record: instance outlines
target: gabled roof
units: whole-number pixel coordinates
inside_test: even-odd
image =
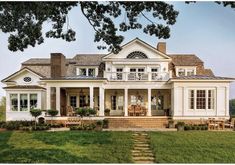
[[[38,73],[33,70],[31,70],[31,69],[27,67],[24,67],[18,71],[14,73],[2,80],[0,81],[3,82],[8,82],[9,78],[10,80],[11,78],[16,76],[24,71],[26,71],[26,70],[34,74],[35,74],[41,78],[45,77],[44,76]]]
[[[85,66],[96,66],[100,65],[100,64],[102,61],[102,57],[106,56],[104,55],[106,54],[78,54],[72,59],[76,61],[76,65]]]
[[[123,50],[127,45],[133,44],[131,43],[137,42],[142,44],[147,47],[151,49],[160,55],[166,58],[166,59],[170,59],[170,58],[167,54],[163,53],[158,50],[156,50],[158,49],[145,42],[137,37],[137,38],[134,39],[121,46]],[[114,54],[115,53],[110,52],[112,53],[110,53],[103,57],[105,59]]]
[[[168,54],[168,57],[169,55],[172,59],[172,63],[176,66],[197,66],[199,62],[200,63],[204,63],[203,62],[200,58],[193,54]]]

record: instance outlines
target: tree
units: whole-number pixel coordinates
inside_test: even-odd
[[[48,114],[52,117],[53,120],[53,117],[57,115],[59,113],[57,112],[59,111],[55,110],[50,109],[52,110],[47,110]],[[51,121],[51,126],[52,124],[52,119]]]
[[[140,2],[126,2],[110,1],[106,2],[86,1],[80,1],[78,2],[0,2],[0,30],[4,33],[9,33],[8,44],[9,42],[8,48],[12,51],[24,51],[29,46],[33,46],[41,44],[44,42],[44,37],[53,38],[61,38],[69,42],[75,40],[75,31],[69,27],[68,14],[72,8],[79,5],[81,11],[95,31],[94,41],[97,42],[103,41],[108,47],[109,50],[117,54],[121,49],[120,45],[124,38],[122,35],[118,35],[118,32],[125,32],[129,30],[139,29],[143,29],[143,32],[152,36],[153,35],[157,37],[166,39],[170,37],[170,26],[174,25],[179,12],[174,10],[174,6],[167,3],[158,1]],[[51,24],[52,28],[43,35],[42,28],[43,23]],[[227,7],[235,8],[235,2],[215,2]],[[144,18],[148,23],[144,24],[140,22],[140,18]],[[98,46],[99,49],[105,49],[107,46]],[[124,18],[123,21],[118,22],[119,18]]]
[[[229,112],[231,116],[234,116],[235,114],[235,99],[231,99],[230,101],[229,99]]]
[[[5,117],[6,105],[6,97],[2,97],[0,103],[0,121],[5,121]]]
[[[109,46],[109,50],[116,53],[121,49],[120,45],[125,37],[117,34],[118,30],[125,32],[134,29],[143,29],[144,33],[151,35],[154,35],[159,38],[169,38],[170,34],[170,30],[169,26],[175,24],[178,12],[174,10],[173,6],[164,2],[119,2],[111,1],[107,2],[83,1],[78,2],[0,2],[0,30],[5,33],[9,33],[10,35],[8,39],[9,44],[8,47],[10,51],[23,51],[30,45],[34,47],[37,44],[42,44],[44,40],[44,36],[42,30],[43,23],[50,23],[53,27],[45,33],[45,36],[49,38],[61,38],[67,41],[75,41],[75,31],[69,28],[67,15],[72,8],[78,5],[80,6],[81,11],[95,31],[95,37],[94,41],[98,42],[102,41]],[[123,15],[126,19],[115,25],[114,20]],[[144,18],[149,22],[145,25],[142,25],[139,21],[140,16]],[[152,20],[146,15],[151,12]],[[98,46],[99,49],[105,49],[105,46]],[[156,23],[161,21],[165,23]],[[67,22],[67,28],[65,27]]]
[[[36,129],[36,125],[37,121],[36,123],[36,118],[42,114],[42,111],[39,109],[31,109],[30,112],[33,117],[35,117],[35,131]]]

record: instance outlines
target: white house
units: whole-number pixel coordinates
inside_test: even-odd
[[[198,120],[202,118],[217,117],[229,118],[229,84],[235,79],[215,76],[210,69],[205,69],[203,62],[196,55],[190,54],[167,54],[166,49],[166,43],[160,42],[156,48],[137,38],[122,46],[122,50],[117,54],[79,54],[72,58],[66,58],[60,53],[51,53],[51,58],[45,59],[30,59],[22,63],[21,69],[1,81],[5,84],[7,106],[6,107],[6,120],[31,120],[32,118],[29,112],[30,108],[51,109],[56,109],[60,111],[59,115],[56,119],[62,119],[69,115],[67,111],[77,107],[89,106],[98,110],[97,116],[105,116],[105,109],[110,109],[110,114],[106,117],[129,118],[152,118],[160,116],[172,117],[177,120]]]

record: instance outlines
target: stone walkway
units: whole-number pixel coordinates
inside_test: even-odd
[[[154,163],[155,157],[154,159],[154,155],[150,147],[149,142],[149,138],[147,133],[145,132],[135,132],[133,133],[134,147],[132,151],[132,157],[135,163]]]

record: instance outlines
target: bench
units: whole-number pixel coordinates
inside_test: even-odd
[[[65,122],[65,127],[67,127],[69,125],[80,125],[81,123],[81,119],[77,117],[69,117]]]

